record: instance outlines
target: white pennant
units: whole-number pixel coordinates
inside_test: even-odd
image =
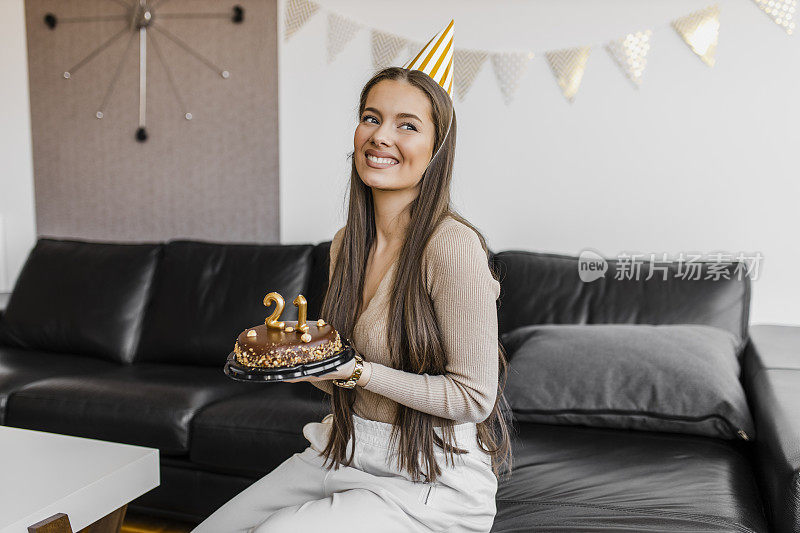
[[[546,52],[546,57],[561,89],[564,95],[570,103],[573,102],[575,95],[577,94],[591,49],[590,47],[577,47],[579,48],[566,49]]]
[[[425,42],[409,41],[407,43],[407,48],[405,52],[408,56],[407,60],[402,63],[405,64],[412,60],[418,53],[426,44]]]
[[[358,23],[350,19],[331,12],[327,18],[327,41],[328,63],[331,63],[336,57],[355,36],[362,26]]]
[[[373,67],[377,69],[392,65],[398,53],[402,49],[408,45],[408,40],[394,34],[373,30],[371,35],[372,57]]]
[[[649,29],[644,31],[629,34],[622,38],[611,41],[606,44],[606,48],[618,65],[637,88],[641,83],[641,78],[646,65],[646,56],[650,48],[650,39],[653,32]]]
[[[287,40],[295,33],[319,10],[319,6],[310,0],[289,0],[286,5],[285,18],[285,34],[284,39]]]
[[[783,27],[787,34],[791,35],[796,26],[795,19],[797,15],[797,0],[754,0],[758,7],[772,18],[774,22]]]
[[[718,42],[719,29],[720,25],[719,18],[720,9],[717,4],[671,21],[673,27],[701,60],[709,66],[713,66],[715,62],[715,53]]]
[[[532,52],[524,53],[511,52],[507,53],[495,53],[491,54],[491,62],[506,106],[512,102],[520,80],[526,70],[530,60],[535,56]]]
[[[456,49],[454,55],[454,72],[455,70],[454,83],[459,100],[463,100],[471,87],[478,73],[488,57],[488,52],[481,50]]]

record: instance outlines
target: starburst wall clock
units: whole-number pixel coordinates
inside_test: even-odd
[[[161,22],[171,19],[188,18],[227,18],[236,25],[244,21],[244,9],[238,5],[233,6],[231,11],[224,13],[158,13],[159,8],[171,0],[107,0],[126,8],[126,13],[113,15],[103,15],[83,17],[58,18],[52,13],[47,13],[44,17],[44,22],[53,31],[59,23],[76,23],[98,21],[120,20],[124,24],[121,29],[69,68],[63,72],[63,79],[70,80],[73,74],[116,41],[128,34],[128,41],[95,115],[97,119],[103,119],[109,98],[120,75],[124,60],[138,35],[139,47],[139,123],[135,133],[135,139],[139,142],[145,142],[148,137],[146,126],[147,73],[148,41],[165,70],[169,84],[181,108],[181,112],[186,120],[192,120],[192,114],[187,108],[181,96],[168,64],[161,52],[156,34],[170,40],[218,74],[224,81],[230,78],[229,71],[221,68],[195,50],[191,46],[168,30]]]

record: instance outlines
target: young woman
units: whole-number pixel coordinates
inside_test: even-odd
[[[490,269],[484,237],[450,207],[450,190],[457,124],[450,97],[438,83],[420,70],[391,67],[379,71],[362,89],[354,141],[347,222],[333,237],[330,253],[330,283],[320,314],[354,345],[364,363],[354,360],[325,375],[292,380],[309,382],[331,394],[331,414],[302,428],[309,445],[228,502],[197,527],[194,533],[344,531],[419,532],[488,532],[493,524],[498,475],[503,464],[510,468],[511,453],[502,386],[505,380],[505,353],[498,339],[496,304],[501,286]],[[343,388],[342,383],[352,377],[355,387]]]

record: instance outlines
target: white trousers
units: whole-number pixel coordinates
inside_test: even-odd
[[[469,454],[455,455],[456,464],[445,464],[443,451],[434,445],[435,455],[443,474],[434,482],[412,481],[409,474],[396,468],[395,457],[388,445],[392,424],[365,419],[353,414],[355,439],[348,440],[348,457],[355,440],[354,460],[351,465],[329,470],[323,465],[324,459],[321,453],[329,439],[333,415],[329,414],[320,422],[309,422],[303,428],[303,433],[310,444],[303,452],[298,452],[222,506],[194,529],[192,533],[274,533],[399,532],[430,532],[487,533],[491,529],[496,511],[497,480],[491,469],[490,456],[477,446],[475,422],[454,425],[457,446],[470,450]],[[441,436],[440,428],[434,430]]]

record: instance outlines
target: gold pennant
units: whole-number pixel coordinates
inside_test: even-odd
[[[627,76],[638,87],[641,83],[641,78],[646,65],[646,56],[650,47],[650,38],[653,32],[649,29],[644,31],[629,34],[622,38],[608,42],[606,48],[612,57]]]
[[[713,66],[715,62],[715,53],[718,42],[719,28],[719,16],[720,10],[717,4],[672,21],[672,25],[694,52],[709,66]]]
[[[286,5],[285,18],[285,34],[284,39],[287,40],[295,33],[319,10],[319,6],[309,0],[289,0]]]
[[[454,83],[459,100],[463,100],[468,92],[478,73],[487,59],[488,55],[487,51],[478,50],[456,49],[454,57],[454,66],[455,72]]]
[[[581,82],[586,66],[591,49],[590,47],[578,47],[580,48],[566,49],[548,52],[545,55],[561,88],[564,95],[570,103],[573,101]]]
[[[408,44],[408,40],[394,34],[372,30],[371,39],[372,57],[373,67],[379,69],[391,65],[401,49],[405,48]]]
[[[328,13],[328,20],[327,41],[328,61],[330,64],[336,57],[355,36],[358,31],[361,27],[361,25],[347,18],[334,13]]]
[[[512,101],[520,80],[526,70],[530,60],[534,57],[534,53],[512,53],[495,53],[491,55],[491,61],[505,104],[509,105]]]
[[[797,0],[754,0],[758,7],[767,14],[790,35],[791,35],[796,26],[795,21],[797,4]]]

